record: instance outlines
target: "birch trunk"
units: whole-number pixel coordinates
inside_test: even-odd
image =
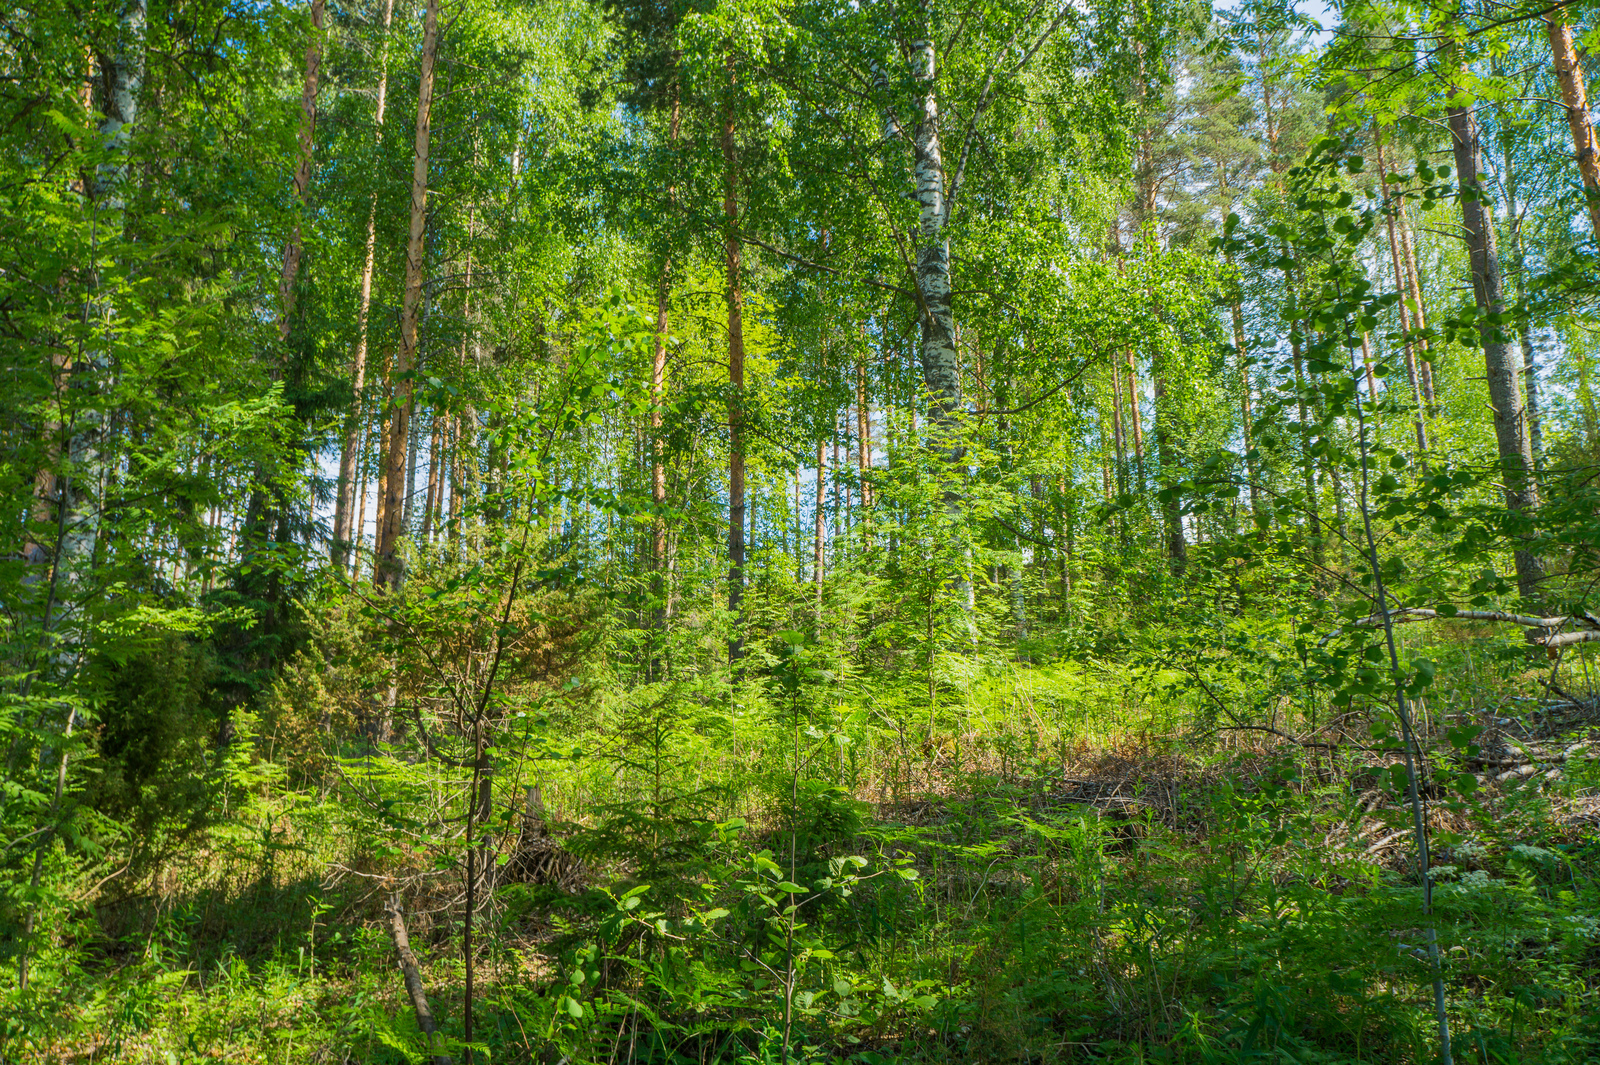
[[[913,139],[914,176],[919,213],[919,243],[916,265],[916,285],[919,298],[921,339],[919,356],[925,386],[932,401],[929,420],[946,439],[936,442],[944,447],[949,461],[958,462],[963,455],[955,432],[963,397],[958,368],[949,247],[945,227],[947,223],[936,77],[937,71],[934,41],[926,39],[911,43],[911,75],[917,85],[919,113]]]
[[[344,421],[331,560],[340,571],[346,566],[351,545],[359,539],[364,522],[352,526],[351,513],[354,504],[355,466],[358,456],[358,439],[363,421],[364,391],[369,339],[369,320],[375,263],[377,193],[370,197],[365,243],[365,254],[360,278],[357,317],[357,339],[352,361],[351,374],[353,399]],[[387,48],[395,0],[385,0],[379,50],[379,71],[374,118],[374,142],[381,145],[387,95]],[[359,506],[365,510],[364,497]]]
[[[377,586],[397,586],[400,576],[396,553],[403,530],[402,486],[406,480],[413,384],[411,377],[419,344],[419,329],[422,307],[431,123],[431,108],[439,30],[439,0],[426,0],[416,120],[410,212],[399,344],[393,373],[394,391],[388,443],[386,493],[374,578]]]
[[[1481,146],[1476,119],[1458,87],[1450,87],[1455,104],[1449,108],[1448,117],[1459,184],[1463,225],[1470,261],[1499,457],[1503,471],[1507,507],[1518,514],[1531,514],[1538,506],[1531,447],[1518,380],[1518,367],[1512,355],[1510,343],[1501,327],[1493,322],[1505,313],[1503,286],[1494,225],[1486,190],[1478,178],[1481,171]],[[1542,572],[1542,562],[1526,549],[1514,552],[1519,590],[1524,597],[1534,597]]]
[[[1546,20],[1547,35],[1551,46],[1554,71],[1562,93],[1563,103],[1572,137],[1576,162],[1581,178],[1593,233],[1600,241],[1600,160],[1597,156],[1595,131],[1589,116],[1584,75],[1580,61],[1574,47],[1571,25],[1563,8],[1557,8]]]
[[[72,385],[71,376],[82,369],[92,370],[107,363],[107,353],[79,348],[77,363],[63,359],[53,386],[62,398],[83,393],[89,402],[57,414],[66,428],[57,430],[66,447],[66,469],[57,477],[60,443],[56,443],[46,477],[36,476],[36,490],[54,498],[57,532],[50,580],[53,587],[70,581],[70,559],[91,559],[98,549],[98,520],[92,501],[106,497],[91,486],[105,483],[106,423],[101,409],[92,398],[97,388],[87,381],[80,387]],[[112,55],[102,58],[101,79],[105,86],[105,113],[97,132],[107,156],[96,168],[90,187],[97,215],[106,217],[105,224],[95,230],[121,233],[126,204],[125,191],[133,127],[137,120],[146,67],[147,0],[126,0],[119,20],[117,36]],[[109,312],[102,302],[100,272],[91,268],[85,298],[89,317]],[[48,632],[51,622],[47,616],[43,627]]]

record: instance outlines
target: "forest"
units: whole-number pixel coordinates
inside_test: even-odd
[[[1600,3],[1589,0],[731,0],[19,0],[0,23],[0,1063],[525,1063],[541,1065],[972,1065],[979,1063],[1579,1063],[1600,1061],[1600,328],[1600,164],[1594,126]]]

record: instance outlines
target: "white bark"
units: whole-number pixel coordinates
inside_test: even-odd
[[[98,168],[95,197],[114,209],[123,206],[116,187],[127,171],[126,154],[132,127],[137,118],[139,97],[144,75],[144,48],[147,19],[146,0],[127,0],[120,19],[117,45],[107,75],[107,110],[99,128],[101,137],[113,157]]]
[[[945,181],[939,124],[936,55],[932,39],[912,42],[912,76],[919,86],[918,119],[913,140],[916,197],[920,210],[916,276],[920,307],[921,343],[919,352],[924,382],[934,401],[934,420],[950,425],[963,401],[956,352],[949,245],[945,230]]]

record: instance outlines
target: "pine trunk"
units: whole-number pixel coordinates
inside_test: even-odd
[[[415,132],[410,212],[400,330],[400,343],[395,360],[388,446],[385,502],[373,581],[379,586],[397,586],[400,576],[396,553],[404,531],[402,486],[407,482],[407,452],[411,437],[413,385],[411,378],[418,350],[423,293],[431,121],[431,108],[439,30],[439,0],[426,0]]]
[[[860,493],[863,510],[870,508],[872,501],[869,471],[872,467],[871,456],[871,426],[870,411],[867,400],[865,363],[858,359],[856,365],[856,395],[858,446],[858,466],[860,478]]]
[[[1408,309],[1408,301],[1414,298],[1419,320],[1421,309],[1420,296],[1408,291],[1412,286],[1412,278],[1397,230],[1397,215],[1404,202],[1391,203],[1382,139],[1374,127],[1379,166],[1381,191],[1386,205],[1385,218],[1397,293],[1399,297],[1397,305],[1401,330],[1404,337],[1405,362],[1409,381],[1417,406],[1415,430],[1419,461],[1424,460],[1428,450],[1427,428],[1424,413],[1429,405],[1420,381],[1415,346],[1419,342],[1413,338],[1412,314]]]
[[[1558,7],[1546,20],[1547,34],[1551,47],[1555,74],[1561,89],[1564,108],[1572,137],[1576,162],[1584,190],[1591,225],[1596,239],[1600,241],[1600,159],[1597,154],[1595,130],[1590,119],[1584,75],[1573,41],[1572,28],[1564,9]]]
[[[363,522],[352,525],[351,516],[359,436],[364,418],[364,392],[369,340],[369,322],[376,251],[376,223],[377,197],[375,192],[369,200],[363,267],[360,277],[357,316],[357,339],[351,367],[352,401],[344,421],[333,535],[332,556],[335,566],[342,570],[346,566],[350,547],[360,539]],[[387,96],[387,46],[393,13],[394,0],[385,0],[379,49],[379,71],[374,118],[374,141],[381,143]],[[359,505],[364,511],[366,501],[362,498]]]

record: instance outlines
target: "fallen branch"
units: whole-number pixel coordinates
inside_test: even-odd
[[[1458,610],[1452,614],[1442,614],[1433,608],[1403,607],[1389,612],[1389,620],[1396,624],[1442,619],[1516,624],[1526,629],[1525,636],[1529,643],[1552,649],[1584,642],[1600,641],[1600,618],[1586,611],[1580,614],[1543,617],[1488,610]],[[1376,628],[1384,625],[1384,615],[1374,614],[1353,621],[1327,634],[1319,643],[1325,644],[1352,628]]]
[[[406,989],[414,1010],[419,1027],[428,1040],[433,1065],[452,1065],[449,1056],[440,1052],[440,1039],[435,1021],[423,987],[418,960],[410,946],[400,894],[391,893],[386,902],[391,937],[397,953]]]

